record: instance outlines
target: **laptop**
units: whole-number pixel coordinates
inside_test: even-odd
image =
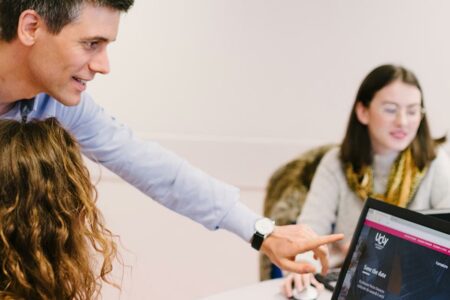
[[[394,206],[372,199],[368,199],[362,212],[347,255],[333,293],[332,300],[381,300],[408,299],[421,300],[437,300],[450,299],[450,223],[412,211]]]

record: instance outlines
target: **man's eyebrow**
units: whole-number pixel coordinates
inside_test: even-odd
[[[115,41],[115,39],[111,39],[113,40],[107,38],[103,36],[94,36],[90,37],[87,37],[82,39],[82,40],[89,41],[95,41],[108,42],[106,43]]]

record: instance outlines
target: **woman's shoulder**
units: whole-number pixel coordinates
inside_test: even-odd
[[[337,146],[333,147],[329,150],[327,152],[324,156],[321,162],[321,165],[326,166],[329,168],[340,168],[341,166],[340,153],[340,146],[336,145]]]
[[[445,148],[444,146],[441,146],[437,147],[437,149],[436,154],[437,152],[436,158],[441,158],[448,159],[448,152]]]
[[[431,162],[430,166],[430,170],[432,168],[450,168],[450,162],[447,150],[443,147],[441,146],[439,147],[438,147],[436,151],[436,155],[435,159]]]

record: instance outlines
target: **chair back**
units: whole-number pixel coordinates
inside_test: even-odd
[[[293,160],[277,169],[270,178],[266,190],[266,195],[264,201],[264,216],[270,218],[275,221],[276,225],[284,225],[295,224],[303,206],[313,178],[315,172],[324,154],[337,145],[334,144],[329,144],[320,146],[303,153]],[[260,254],[260,280],[264,280],[282,277],[281,271],[274,265],[270,261],[265,255]]]

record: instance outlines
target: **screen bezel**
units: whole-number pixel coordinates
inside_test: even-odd
[[[450,222],[450,208],[446,208],[448,209],[433,209],[418,211],[419,213],[431,216],[445,221]]]

